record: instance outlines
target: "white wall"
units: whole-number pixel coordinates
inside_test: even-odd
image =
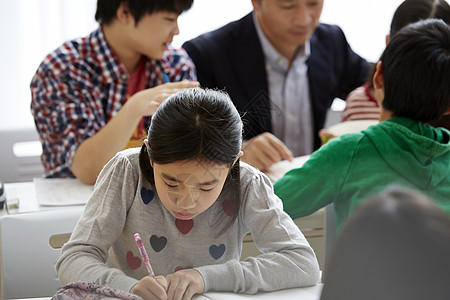
[[[67,39],[86,35],[97,27],[94,17],[96,4],[96,0],[0,0],[4,14],[0,19],[2,48],[0,46],[0,64],[1,68],[0,77],[0,127],[22,127],[35,126],[29,109],[30,99],[29,83],[36,69],[46,54],[54,49]],[[371,61],[376,61],[384,48],[384,37],[388,33],[390,21],[396,8],[403,0],[327,0],[324,5],[321,21],[327,23],[337,24],[342,27],[352,48],[362,56]],[[194,37],[202,33],[219,27],[248,13],[252,8],[250,0],[194,0],[193,8],[179,17],[180,35],[174,38],[174,46],[180,46],[186,40]]]

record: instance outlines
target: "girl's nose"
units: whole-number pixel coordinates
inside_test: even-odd
[[[181,196],[177,199],[176,204],[179,208],[187,210],[187,209],[191,209],[195,207],[196,206],[196,202],[198,198],[198,197],[197,193],[193,192],[189,192]]]

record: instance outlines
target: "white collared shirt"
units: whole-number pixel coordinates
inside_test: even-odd
[[[308,69],[307,60],[310,54],[310,45],[308,40],[303,47],[300,47],[290,69],[288,59],[284,57],[274,48],[265,35],[260,27],[255,14],[253,14],[253,18],[255,25],[265,58],[265,65],[267,76],[269,96],[271,100],[271,111],[273,134],[282,140],[294,154],[296,156],[311,154],[314,148],[313,127],[313,119],[310,101],[309,84],[307,74]]]

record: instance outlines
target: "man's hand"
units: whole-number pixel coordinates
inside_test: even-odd
[[[262,171],[266,171],[269,167],[278,162],[284,159],[291,161],[293,160],[293,154],[284,143],[272,134],[268,132],[265,132],[243,143],[243,153],[242,160],[248,163]]]

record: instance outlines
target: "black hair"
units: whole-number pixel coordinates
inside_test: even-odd
[[[130,12],[133,15],[136,25],[145,14],[151,14],[155,12],[164,11],[175,12],[173,13],[179,14],[187,10],[192,6],[193,0],[97,0],[97,9],[95,15],[95,19],[102,25],[111,23],[116,18],[116,14],[118,9],[122,3],[126,3]]]
[[[414,23],[421,20],[432,18],[442,19],[445,22],[450,25],[450,6],[446,1],[442,0],[405,0],[396,10],[393,17],[390,28],[390,36],[393,37],[399,30],[407,25]]]
[[[384,86],[384,99],[382,104],[385,109],[393,113],[394,117],[404,117],[427,123],[440,118],[450,105],[450,85],[447,81],[450,76],[450,26],[443,21],[436,19],[428,19],[408,25],[395,34],[388,44],[381,57]]]
[[[389,38],[392,38],[399,30],[408,25],[424,19],[434,18],[441,19],[445,22],[450,25],[450,6],[446,1],[442,0],[404,0],[397,8],[393,16],[390,27]],[[376,70],[376,64],[373,64],[369,72],[368,80],[370,88],[373,88],[373,76]]]
[[[155,185],[153,169],[150,163],[165,164],[185,160],[197,160],[201,162],[211,162],[226,165],[231,168],[225,183],[222,193],[230,193],[234,211],[230,220],[224,227],[223,233],[233,224],[237,217],[241,206],[240,177],[240,169],[239,158],[241,151],[243,126],[240,116],[228,95],[224,92],[206,89],[194,88],[182,90],[174,94],[162,103],[153,116],[148,134],[148,149],[144,143],[141,149],[139,160],[141,170],[145,178],[153,185]],[[228,217],[222,213],[224,219]],[[226,186],[228,190],[224,191]]]
[[[338,238],[330,259],[325,268],[325,277],[321,300],[350,300],[363,299],[367,300],[384,299],[409,300],[436,299],[450,299],[450,286],[448,281],[450,277],[450,218],[447,212],[435,204],[433,200],[419,191],[399,186],[392,186],[365,201],[353,212]]]

